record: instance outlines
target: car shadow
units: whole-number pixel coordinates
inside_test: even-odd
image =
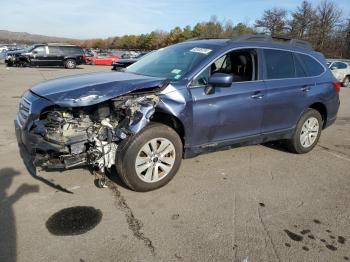
[[[31,161],[26,150],[23,146],[19,146],[20,155],[23,162],[28,172],[34,179],[39,181],[50,187],[55,189],[61,192],[70,194],[74,194],[73,192],[52,181],[49,180],[37,174],[37,170],[36,168]],[[113,168],[107,170],[106,173],[107,178],[112,182],[117,184],[117,185],[126,189],[128,189],[128,188],[121,180],[117,172],[115,167],[111,167]],[[91,175],[95,175],[91,168],[85,167],[77,167],[70,169],[84,169],[88,171]],[[62,170],[47,170],[47,172],[62,172]],[[94,184],[99,188],[97,179],[95,179]]]
[[[282,141],[274,141],[270,142],[267,142],[260,145],[262,145],[269,148],[280,151],[288,153],[290,153],[290,152],[286,146],[286,143]]]
[[[118,174],[116,169],[113,165],[113,167],[107,170],[106,175],[110,181],[125,189],[130,190],[124,183],[120,178],[119,174]]]
[[[25,166],[30,175],[35,179],[43,183],[48,186],[53,188],[61,192],[72,194],[74,193],[65,188],[60,185],[53,182],[43,177],[38,175],[35,167],[31,161],[23,146],[19,146],[20,155]]]
[[[11,194],[7,192],[13,183],[14,178],[21,174],[13,168],[1,168],[0,170],[0,235],[0,261],[4,261],[13,262],[17,261],[17,244],[16,219],[13,207],[16,202],[21,199],[27,194],[39,192],[39,185],[30,185],[25,183],[21,185]]]

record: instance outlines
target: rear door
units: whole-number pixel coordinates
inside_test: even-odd
[[[315,84],[314,78],[308,78],[303,65],[292,52],[288,51],[273,49],[264,49],[264,81],[267,93],[265,100],[266,102],[264,107],[262,127],[262,132],[263,134],[281,131],[286,131],[293,128],[296,124],[307,103],[309,94]]]
[[[62,49],[62,47],[56,46],[51,46],[47,47],[49,48],[48,62],[50,65],[51,66],[62,66],[63,64],[63,60],[64,58],[63,53],[61,49]]]

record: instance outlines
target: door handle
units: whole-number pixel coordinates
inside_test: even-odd
[[[262,92],[257,92],[253,95],[251,95],[251,98],[254,99],[261,99],[265,96],[264,95],[260,93]]]
[[[306,86],[301,87],[300,89],[301,91],[306,92],[310,91],[311,87],[306,85]]]

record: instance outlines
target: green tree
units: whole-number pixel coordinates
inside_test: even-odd
[[[250,34],[254,34],[257,32],[252,28],[243,23],[239,23],[233,28],[234,30],[234,34],[235,36],[239,35]]]
[[[187,25],[189,26],[184,27],[181,35],[180,40],[186,40],[192,38],[193,38],[193,32],[191,28],[191,26]]]

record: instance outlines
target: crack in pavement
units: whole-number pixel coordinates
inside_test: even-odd
[[[145,235],[141,230],[143,226],[143,224],[141,220],[137,219],[134,215],[132,210],[128,205],[125,199],[121,194],[118,188],[113,181],[109,181],[109,188],[115,196],[116,204],[117,207],[124,212],[129,228],[133,233],[134,236],[138,239],[144,242],[144,243],[149,249],[152,255],[154,256],[156,255],[155,248],[153,245],[152,241],[147,237]]]
[[[259,221],[261,224],[267,236],[272,247],[272,250],[274,254],[276,259],[280,262],[281,260],[278,254],[275,246],[269,231],[266,226],[262,218],[260,211],[260,207],[258,206],[257,208]]]

